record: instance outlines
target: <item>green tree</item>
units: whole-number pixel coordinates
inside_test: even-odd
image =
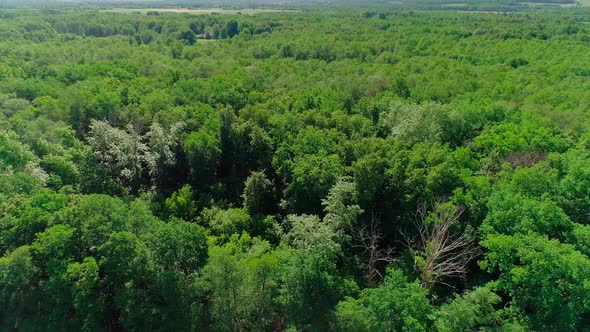
[[[335,315],[334,328],[338,331],[426,331],[428,326],[428,315],[431,310],[427,291],[422,288],[417,281],[409,282],[400,270],[389,269],[383,284],[376,288],[362,290],[358,299],[348,298],[337,305]]]
[[[209,263],[204,269],[204,278],[208,281],[210,294],[213,327],[217,330],[234,331],[255,331],[271,329],[275,321],[275,316],[278,312],[278,305],[276,297],[278,292],[279,271],[278,255],[266,253],[260,254],[255,254],[255,250],[248,254],[242,255],[232,255],[228,248],[213,247],[211,251],[211,258]]]
[[[434,330],[442,332],[461,331],[477,331],[490,329],[492,330],[502,326],[502,321],[501,312],[495,308],[501,303],[501,298],[486,287],[479,287],[460,296],[456,296],[453,300],[443,305],[435,311],[431,317],[433,321]],[[516,326],[510,325],[511,330],[517,330]]]
[[[280,292],[280,300],[285,309],[287,321],[300,329],[326,329],[328,316],[330,311],[338,301],[357,290],[356,285],[352,281],[338,276],[334,259],[321,253],[312,250],[290,254],[291,258],[287,262],[282,273],[283,286]]]
[[[195,33],[191,30],[186,30],[182,32],[181,32],[178,38],[181,40],[182,40],[189,45],[194,45],[196,42],[196,37]]]
[[[209,227],[213,235],[219,236],[223,239],[229,239],[234,234],[242,234],[242,232],[248,232],[252,230],[253,226],[252,218],[244,209],[234,208],[223,210],[215,207],[213,208],[204,210],[201,216],[203,223]]]
[[[336,233],[349,233],[352,228],[356,226],[358,217],[362,214],[363,210],[358,206],[358,193],[354,183],[348,178],[339,178],[331,189],[326,197],[322,202],[326,214],[323,221],[328,224]]]
[[[0,219],[3,231],[0,234],[0,252],[4,253],[24,245],[30,245],[34,240],[37,234],[43,232],[50,224],[55,215],[55,213],[66,208],[66,195],[58,193],[45,189],[38,192],[24,201],[18,201],[16,197],[13,197],[13,201],[19,206],[14,206],[14,210],[10,207],[10,201],[7,201],[3,212],[4,217]]]
[[[202,129],[188,135],[184,142],[183,148],[188,160],[193,181],[198,188],[202,188],[209,184],[214,180],[221,153],[220,141],[218,136],[203,129]]]
[[[145,243],[141,242],[136,236],[128,232],[113,232],[105,243],[98,248],[101,256],[100,267],[104,274],[103,289],[112,291],[103,294],[105,302],[109,310],[106,314],[107,319],[115,319],[116,324],[120,323],[125,329],[140,331],[156,327],[160,323],[158,306],[152,296],[153,279],[155,266],[150,252]]]
[[[168,270],[179,270],[187,276],[192,275],[200,270],[206,263],[208,255],[207,252],[207,244],[205,234],[205,230],[199,225],[176,219],[172,219],[166,223],[160,222],[148,236],[148,246],[151,250],[155,263]]]
[[[584,323],[583,319],[590,311],[590,293],[589,289],[590,263],[588,257],[575,250],[571,245],[563,244],[556,240],[550,240],[543,236],[532,234],[524,235],[490,235],[482,242],[482,246],[489,251],[485,254],[486,259],[481,264],[487,271],[499,273],[499,279],[491,283],[493,288],[506,293],[512,298],[511,307],[515,309],[529,317],[532,329],[540,329],[549,328],[559,330],[578,330]]]
[[[100,181],[120,181],[126,191],[137,187],[141,180],[145,166],[145,161],[148,151],[148,147],[142,141],[142,137],[138,134],[129,125],[126,131],[110,126],[107,122],[92,120],[90,126],[88,141],[96,160],[100,173]]]
[[[184,220],[189,221],[193,220],[196,216],[197,212],[197,208],[196,203],[192,198],[193,193],[192,189],[190,185],[185,185],[177,191],[173,193],[171,197],[170,197],[165,200],[165,209],[166,213],[170,215]]]
[[[341,235],[327,223],[321,221],[319,217],[312,215],[290,215],[286,217],[286,223],[291,227],[285,238],[290,246],[296,249],[332,258],[341,253],[341,245],[339,242]]]
[[[0,320],[2,329],[11,330],[20,328],[34,330],[40,328],[41,326],[36,305],[40,299],[40,294],[38,293],[36,283],[38,279],[38,268],[34,265],[30,248],[26,246],[22,246],[4,257],[0,258],[0,303],[3,309],[0,313]]]
[[[392,103],[390,112],[382,115],[382,125],[389,130],[392,136],[409,143],[428,142],[440,142],[443,137],[443,125],[448,121],[444,109],[441,105],[433,103],[418,105],[410,105],[399,102]]]
[[[250,215],[255,216],[255,215],[268,214],[272,209],[272,184],[261,170],[260,172],[252,172],[246,181],[244,191],[242,195],[243,205]]]
[[[295,212],[321,212],[321,201],[328,193],[330,189],[336,182],[337,177],[343,173],[343,169],[339,157],[335,155],[320,156],[316,155],[305,155],[294,160],[293,164],[292,173],[289,177],[289,184],[285,192],[288,201]]]
[[[568,217],[558,205],[547,197],[538,200],[525,197],[506,190],[501,190],[492,194],[487,203],[489,211],[480,228],[485,233],[493,233],[512,234],[517,233],[526,234],[530,232],[534,232],[543,235],[547,235],[553,238],[564,239],[569,235],[572,230],[573,224]]]
[[[96,261],[93,257],[87,257],[80,263],[70,263],[67,268],[67,279],[73,296],[72,300],[74,309],[78,318],[81,322],[80,327],[82,331],[94,331],[101,328],[102,320],[105,308],[103,300],[100,296],[100,284],[99,267]]]
[[[147,154],[146,159],[148,171],[154,185],[162,185],[169,169],[176,164],[176,153],[177,148],[180,144],[180,134],[184,126],[183,122],[178,122],[171,126],[167,132],[164,129],[160,124],[154,123],[150,126],[150,130],[146,135],[146,139],[149,152]]]
[[[226,29],[228,37],[231,38],[239,33],[238,22],[235,20],[229,20],[226,24]]]

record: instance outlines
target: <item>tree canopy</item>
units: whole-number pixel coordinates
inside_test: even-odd
[[[89,5],[75,10],[67,5],[43,8],[0,9],[0,331],[587,331],[590,327],[590,59],[590,13],[584,8],[504,13],[470,12],[493,5],[478,0],[456,5],[453,11],[427,11],[443,7],[421,0],[403,7],[383,2],[363,7],[306,2],[300,11],[259,11],[238,7],[218,13],[173,12],[164,9],[100,10]],[[526,4],[498,0],[496,7],[517,10]]]

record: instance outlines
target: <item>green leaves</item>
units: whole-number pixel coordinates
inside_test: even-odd
[[[501,325],[501,319],[499,313],[495,308],[501,303],[501,298],[486,287],[479,287],[460,296],[458,296],[451,301],[441,306],[431,317],[434,323],[433,325],[435,330],[441,332],[466,331],[479,331],[487,329],[493,330]]]
[[[506,235],[490,235],[480,244],[489,251],[485,254],[486,260],[484,266],[488,272],[500,272],[499,280],[493,283],[493,287],[510,295],[512,299],[511,306],[530,317],[533,328],[551,328],[561,330],[574,330],[580,328],[583,323],[583,317],[590,312],[590,261],[588,257],[575,250],[571,245],[563,244],[556,240],[550,240],[542,236],[529,234],[512,236]]]
[[[100,328],[101,318],[105,309],[104,299],[99,297],[100,285],[99,267],[95,259],[91,257],[87,257],[80,263],[71,263],[67,269],[67,277],[71,285],[73,297],[72,302],[77,315],[81,321],[81,329],[84,331],[92,331]]]
[[[348,298],[338,304],[336,308],[334,325],[336,331],[426,331],[428,326],[427,316],[431,309],[427,296],[427,291],[421,287],[417,281],[409,282],[400,270],[389,269],[383,284],[376,288],[363,290],[358,299]]]
[[[244,191],[242,195],[243,205],[250,215],[254,216],[264,214],[270,212],[272,208],[273,199],[272,190],[272,185],[263,172],[252,172],[246,181]]]
[[[270,328],[277,317],[278,311],[277,295],[280,277],[279,255],[275,253],[268,253],[256,254],[256,251],[240,255],[232,254],[227,248],[213,247],[211,251],[211,258],[209,264],[203,269],[203,278],[208,281],[208,290],[211,303],[211,316],[213,328],[217,330],[235,331],[246,330],[265,330]]]
[[[0,258],[0,303],[3,309],[0,315],[0,319],[3,329],[15,329],[28,327],[31,328],[36,326],[37,320],[33,317],[28,322],[26,319],[31,311],[34,311],[34,306],[38,299],[38,294],[36,291],[36,282],[38,278],[38,268],[35,267],[29,246],[22,246],[11,253]]]
[[[339,178],[335,184],[330,190],[327,196],[322,202],[326,215],[323,221],[333,229],[335,233],[344,232],[348,231],[354,227],[357,222],[357,218],[364,212],[358,205],[358,194],[354,183],[348,178]]]
[[[286,235],[286,240],[289,245],[294,248],[303,251],[331,257],[341,254],[341,245],[339,242],[341,235],[335,228],[325,222],[322,222],[319,217],[312,215],[303,215],[299,216],[291,215],[286,218],[286,223],[290,226],[290,230]]]
[[[240,234],[245,231],[253,230],[253,225],[251,217],[244,209],[239,209],[235,208],[226,210],[223,210],[216,208],[203,211],[203,220],[205,223],[210,228],[214,235],[220,236],[223,239],[227,239],[234,234]]]
[[[190,133],[184,141],[183,148],[187,156],[187,158],[191,167],[191,174],[195,183],[201,186],[211,183],[214,179],[220,156],[221,155],[220,140],[216,133],[202,129],[198,131]]]
[[[488,152],[495,150],[499,152],[502,157],[512,152],[524,152],[531,151],[552,152],[559,151],[564,148],[565,143],[557,128],[549,123],[540,123],[540,121],[531,119],[532,114],[526,113],[523,115],[516,116],[516,119],[489,127],[479,136],[474,139],[474,144],[476,149],[484,152]]]
[[[327,195],[330,189],[336,182],[337,177],[343,173],[343,167],[337,155],[320,156],[314,155],[305,155],[294,160],[293,166],[291,171],[289,185],[285,193],[292,207],[293,211],[298,212],[308,211],[313,212],[317,212],[321,211],[321,199]]]
[[[205,230],[199,225],[176,219],[172,219],[168,222],[157,225],[153,231],[147,236],[149,240],[148,244],[153,252],[154,259],[158,265],[166,269],[182,271],[185,275],[189,276],[200,270],[205,264],[207,260],[207,244],[205,234]]]
[[[513,234],[517,233],[524,234],[531,232],[547,235],[553,238],[565,239],[572,230],[573,224],[565,213],[557,205],[557,204],[547,197],[539,199],[532,199],[522,195],[515,194],[509,191],[499,191],[491,196],[488,202],[488,207],[489,211],[487,216],[484,220],[480,230],[487,234],[492,233]]]
[[[166,213],[170,215],[184,220],[189,221],[193,220],[196,216],[197,210],[196,202],[192,198],[193,193],[190,185],[184,185],[182,188],[172,194],[173,195],[165,200],[165,209]]]
[[[47,175],[39,166],[39,160],[32,152],[28,146],[20,142],[19,138],[14,132],[10,131],[0,130],[0,187],[3,194],[13,194],[30,192],[45,185],[48,179]]]
[[[449,121],[444,109],[441,105],[432,103],[428,104],[420,105],[405,104],[401,102],[396,102],[391,104],[391,110],[381,117],[383,126],[387,128],[392,136],[409,143],[430,142],[440,142],[443,135],[443,125]]]
[[[581,12],[498,15],[383,11],[375,7],[362,14],[354,9],[256,15],[186,15],[153,11],[127,14],[99,11],[1,11],[0,19],[0,330],[34,331],[254,331],[281,330],[322,331],[573,331],[585,329],[589,320],[590,188],[588,49],[589,30],[580,24]],[[450,202],[426,211],[418,207],[439,199]],[[468,5],[479,10],[491,6],[478,0]],[[482,252],[479,270],[469,259]],[[527,5],[501,4],[510,11]]]

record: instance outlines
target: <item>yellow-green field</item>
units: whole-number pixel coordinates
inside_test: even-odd
[[[197,15],[203,15],[216,13],[219,14],[227,14],[231,15],[240,13],[246,15],[252,15],[264,13],[283,12],[300,12],[296,10],[267,9],[255,9],[251,8],[241,9],[229,9],[217,8],[199,9],[177,8],[115,8],[117,9],[101,10],[108,12],[133,13],[140,13],[144,14],[153,11],[163,13],[183,13]]]
[[[541,7],[545,6],[546,7],[553,6],[553,7],[557,6],[566,8],[573,7],[574,7],[578,4],[563,4],[551,3],[531,2],[524,1],[518,3],[533,7]],[[469,6],[465,3],[459,3],[455,4],[445,4],[442,6],[450,8],[456,8],[467,7]],[[590,0],[575,0],[578,2],[583,6],[590,6]],[[478,13],[482,12],[484,11],[472,11]],[[492,12],[496,12],[494,11],[489,11]]]
[[[569,8],[577,6],[577,4],[576,3],[570,4],[555,4],[549,3],[529,2],[520,2],[523,4],[533,7],[553,6],[557,6],[565,8]],[[590,6],[590,0],[575,0],[578,2],[583,6]]]

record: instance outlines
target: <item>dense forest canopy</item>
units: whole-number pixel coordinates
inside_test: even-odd
[[[590,11],[583,8],[509,14],[375,9],[307,9],[302,11],[210,14],[199,15],[153,10],[130,12],[56,9],[1,9],[0,19],[0,331],[590,331]]]

